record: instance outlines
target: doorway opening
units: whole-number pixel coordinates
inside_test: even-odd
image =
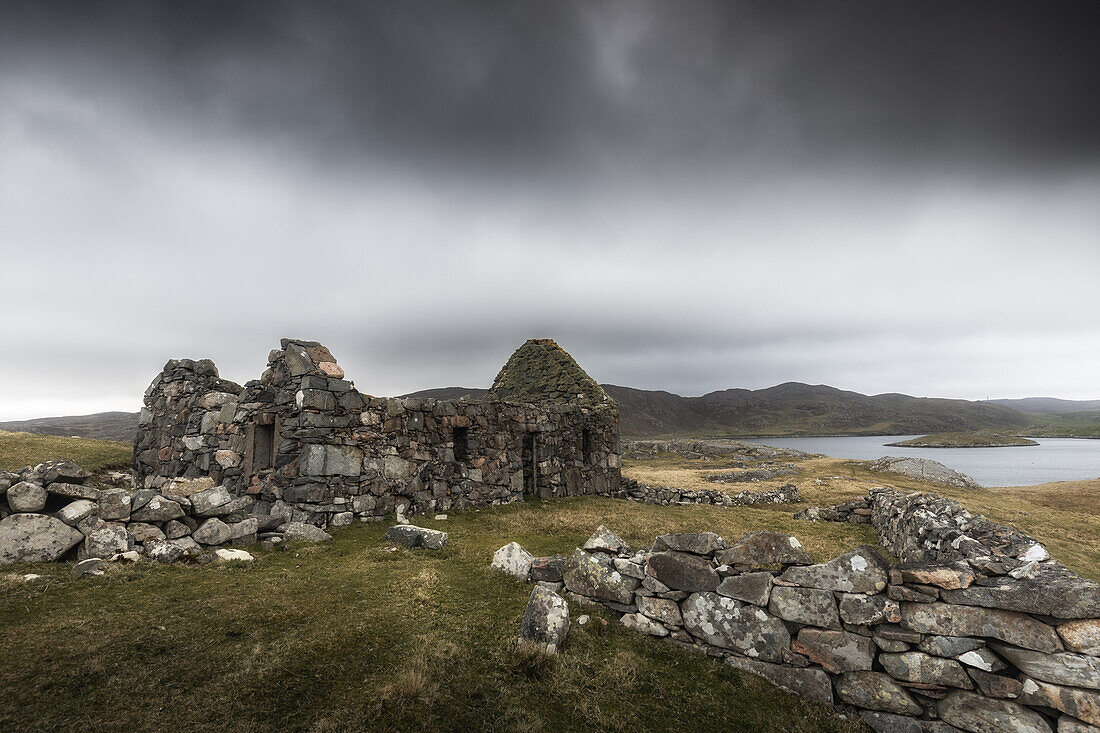
[[[537,447],[534,433],[526,433],[523,438],[521,457],[523,474],[523,479],[524,495],[529,496],[537,496]]]
[[[468,428],[464,427],[454,427],[452,437],[454,461],[466,461],[469,457]]]
[[[275,448],[275,426],[273,422],[265,424],[254,424],[253,458],[252,467],[253,473],[274,468]]]

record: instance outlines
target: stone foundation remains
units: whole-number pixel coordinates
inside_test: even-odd
[[[732,493],[708,489],[698,490],[640,484],[636,480],[624,478],[621,483],[621,489],[612,495],[618,498],[624,498],[642,503],[662,505],[688,505],[699,504],[723,506],[737,506],[759,504],[773,504],[797,502],[800,500],[798,487],[792,484],[787,484],[775,489],[756,491],[748,490]]]
[[[603,526],[571,556],[535,558],[513,542],[494,555],[493,567],[583,605],[599,604],[620,613],[623,626],[705,653],[820,703],[833,704],[857,713],[876,731],[1045,733],[1100,730],[1100,588],[1049,561],[989,561],[985,555],[933,563],[907,562],[889,566],[874,547],[863,547],[816,565],[794,536],[758,531],[730,544],[713,532],[658,536],[654,545],[637,552]],[[1059,582],[1044,590],[1035,583],[1048,575]],[[556,649],[565,633],[559,628],[553,640]],[[528,630],[525,638],[546,641]]]

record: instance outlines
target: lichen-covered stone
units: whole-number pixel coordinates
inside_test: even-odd
[[[782,621],[772,616],[762,609],[710,592],[700,592],[691,594],[680,606],[686,630],[694,636],[712,645],[737,651],[747,656],[773,662],[783,661],[784,650],[790,649],[790,635]]]
[[[83,540],[85,536],[79,531],[56,518],[40,514],[31,514],[19,513],[0,519],[0,565],[22,562],[45,562],[57,560]]]
[[[788,621],[829,629],[841,629],[841,624],[836,603],[831,592],[809,588],[777,586],[772,589],[768,609],[771,614]]]
[[[793,650],[804,655],[830,672],[837,673],[864,670],[871,670],[874,662],[875,646],[870,638],[841,630],[827,630],[807,627],[800,630],[796,639],[792,645]]]
[[[650,554],[646,561],[646,573],[672,589],[690,592],[716,590],[721,579],[708,559],[693,554],[667,551]]]
[[[1061,641],[1052,628],[1035,619],[1020,613],[979,607],[936,603],[921,604],[913,603],[901,603],[902,626],[915,631],[940,635],[985,637],[1001,640],[1013,645],[1045,652],[1062,651]]]
[[[775,564],[790,565],[810,565],[813,561],[798,539],[789,534],[762,530],[750,534],[733,543],[727,550],[717,555],[720,563],[733,565],[762,566]]]
[[[823,670],[806,668],[795,668],[737,656],[727,656],[725,662],[734,667],[763,677],[779,687],[790,691],[814,702],[830,706],[833,702],[833,691],[829,676]]]
[[[522,619],[520,631],[520,642],[535,643],[543,646],[549,653],[555,653],[565,641],[570,626],[568,606],[563,598],[541,586],[534,586]]]
[[[578,548],[568,562],[563,573],[563,579],[567,590],[582,596],[592,597],[625,605],[632,602],[634,592],[640,581],[635,578],[623,575],[598,561],[589,554]]]
[[[418,547],[435,550],[441,550],[446,546],[449,536],[447,532],[405,524],[392,526],[387,530],[384,536],[387,539],[402,545],[413,548]]]
[[[726,577],[720,583],[716,591],[718,594],[763,607],[768,605],[773,584],[773,575],[768,572],[754,572]]]
[[[1094,656],[1100,656],[1100,619],[1084,619],[1065,623],[1058,626],[1057,631],[1068,650]]]
[[[685,533],[662,535],[655,538],[653,550],[658,552],[667,550],[692,553],[699,555],[710,555],[717,551],[725,549],[726,543],[723,538],[712,532],[702,532],[700,533]]]
[[[587,552],[600,551],[615,554],[630,554],[630,549],[623,539],[604,525],[600,525],[583,545],[582,549]]]
[[[1067,652],[1048,654],[994,642],[990,644],[995,651],[1010,662],[1022,672],[1032,678],[1055,684],[1092,689],[1100,689],[1100,658],[1091,656]]]
[[[641,613],[635,613],[631,614],[625,614],[620,620],[621,624],[627,628],[645,634],[652,636],[660,637],[669,636],[669,631],[662,624]]]
[[[39,513],[44,509],[47,499],[47,492],[43,487],[35,483],[22,481],[11,486],[7,492],[7,502],[13,513]]]
[[[674,601],[667,599],[643,596],[638,596],[636,601],[639,613],[669,626],[679,626],[683,624],[682,616],[678,604]]]
[[[853,671],[841,675],[836,681],[836,694],[843,701],[862,708],[907,715],[920,715],[924,710],[904,688],[887,675],[871,671]]]
[[[973,685],[962,665],[951,659],[933,656],[917,651],[911,651],[898,654],[880,654],[877,659],[887,673],[896,679],[903,681],[968,689],[972,689]]]
[[[972,733],[1052,733],[1051,728],[1040,714],[1013,701],[993,699],[963,691],[954,691],[939,703],[937,707],[941,718],[946,722],[962,730]]]
[[[875,593],[886,589],[888,577],[888,567],[875,549],[869,546],[863,546],[824,563],[803,567],[792,567],[787,569],[780,578],[784,582],[806,587],[832,591],[863,593]]]
[[[898,623],[901,619],[900,607],[897,602],[879,595],[870,595],[845,593],[840,597],[839,610],[841,620],[845,623],[856,625],[871,625],[885,623]]]
[[[520,581],[527,581],[534,558],[531,554],[516,542],[510,542],[496,551],[492,558],[491,567],[500,572],[510,575]]]

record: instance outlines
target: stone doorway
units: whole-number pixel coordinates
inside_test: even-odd
[[[535,433],[526,433],[523,437],[521,456],[524,492],[524,496],[537,496],[537,446]]]

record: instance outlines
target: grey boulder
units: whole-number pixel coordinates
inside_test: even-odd
[[[414,548],[421,547],[434,550],[439,550],[446,546],[449,536],[446,532],[404,524],[391,526],[386,532],[384,538],[407,547]]]
[[[824,563],[803,567],[792,567],[787,569],[780,578],[784,582],[800,586],[832,591],[855,593],[876,593],[886,588],[888,577],[888,567],[876,550],[869,546],[863,546]]]
[[[622,604],[630,604],[640,581],[636,577],[626,576],[605,565],[589,554],[578,548],[566,564],[563,574],[563,578],[566,589],[579,595],[591,597]]]
[[[22,481],[11,486],[7,492],[7,502],[13,513],[38,513],[44,509],[47,498],[47,492],[42,486],[30,482]]]
[[[0,520],[0,565],[21,562],[47,562],[56,560],[84,540],[84,534],[56,518],[40,514],[14,514]]]
[[[533,643],[541,645],[547,652],[555,653],[565,641],[569,628],[569,611],[565,600],[553,592],[541,586],[534,586],[522,619],[519,638],[520,643]]]
[[[285,541],[325,542],[332,539],[331,535],[318,527],[310,524],[299,522],[290,522],[281,526],[281,530]]]
[[[756,566],[777,564],[788,565],[808,565],[812,563],[812,559],[796,537],[788,534],[762,530],[750,534],[742,538],[718,555],[718,559],[722,564]]]
[[[938,711],[944,721],[958,728],[971,733],[1052,733],[1050,727],[1040,714],[1017,703],[1006,700],[998,700],[963,691],[956,691],[951,693],[937,705]]]

